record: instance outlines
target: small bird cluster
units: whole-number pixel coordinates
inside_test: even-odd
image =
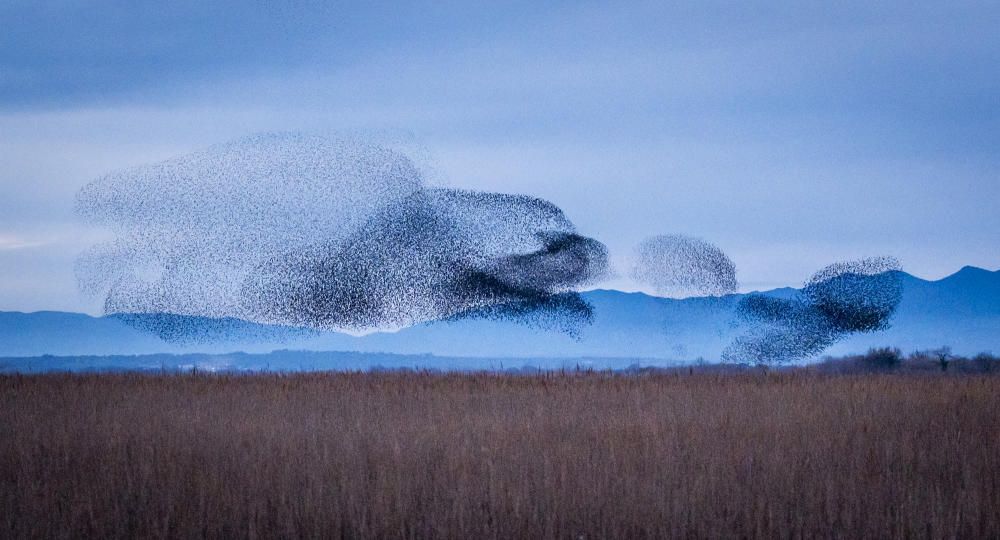
[[[902,282],[899,262],[891,257],[875,257],[829,265],[813,275],[806,283],[800,294],[792,298],[780,298],[756,294],[747,295],[738,304],[736,310],[738,320],[749,327],[748,331],[734,340],[723,353],[723,360],[734,362],[750,361],[765,364],[784,363],[815,356],[838,341],[854,333],[872,332],[886,329],[902,297]]]
[[[686,296],[690,295],[711,296],[719,296],[736,292],[738,286],[736,278],[736,268],[730,258],[718,247],[703,240],[680,235],[657,235],[646,239],[638,245],[635,251],[635,259],[631,274],[636,281],[651,285],[660,296]]]

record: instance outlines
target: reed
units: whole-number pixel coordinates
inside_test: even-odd
[[[287,375],[115,374],[0,376],[0,538],[248,537],[437,538],[646,538],[681,537],[1000,538],[1000,378],[987,375],[828,374],[793,371],[776,373],[550,373],[537,375],[396,373],[322,373]]]

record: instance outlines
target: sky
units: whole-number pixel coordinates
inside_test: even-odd
[[[365,132],[406,142],[433,185],[536,195],[558,204],[583,233],[606,242],[620,275],[603,286],[639,290],[626,275],[632,250],[645,236],[682,233],[715,243],[734,259],[743,291],[800,284],[826,263],[875,255],[894,255],[913,275],[938,279],[966,265],[1000,268],[1000,31],[1000,4],[993,2],[523,2],[480,4],[473,2],[382,3],[286,2],[38,2],[9,0],[0,4],[0,223],[0,310],[65,310],[95,312],[101,307],[78,293],[73,259],[105,233],[85,227],[72,213],[74,194],[86,183],[111,171],[170,158],[260,131]]]

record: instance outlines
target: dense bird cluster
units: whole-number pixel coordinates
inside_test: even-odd
[[[366,330],[407,326],[418,322],[474,316],[513,319],[573,331],[592,317],[591,308],[574,290],[603,276],[607,270],[607,250],[600,242],[580,235],[558,207],[534,197],[424,187],[419,169],[402,153],[368,141],[297,134],[270,134],[250,137],[170,161],[111,174],[86,185],[77,196],[78,214],[113,230],[116,239],[93,248],[78,258],[77,271],[82,289],[104,297],[105,312],[131,315],[125,319],[155,326],[182,319],[151,315],[166,314],[213,318],[230,317],[254,322],[320,329]],[[173,327],[156,329],[161,336],[172,337],[186,332]]]
[[[77,259],[77,272],[83,290],[103,297],[105,311],[168,340],[213,340],[256,327],[249,322],[317,330],[367,330],[400,328],[428,321],[481,317],[512,320],[575,334],[594,317],[591,307],[576,290],[608,275],[608,253],[602,242],[580,235],[561,210],[550,202],[528,196],[425,187],[419,168],[401,151],[366,140],[287,133],[252,136],[176,159],[110,174],[85,186],[78,195],[76,211],[88,221],[111,228],[115,239],[92,248]],[[902,295],[897,262],[888,257],[834,264],[815,274],[797,297],[785,299],[755,294],[744,298],[737,306],[737,318],[749,328],[723,354],[728,361],[784,362],[814,355],[848,334],[885,329]],[[737,290],[735,265],[716,245],[678,234],[649,237],[637,247],[632,276],[665,296],[730,294]]]
[[[737,288],[736,271],[735,265],[723,251],[714,245],[703,240],[680,235],[658,235],[646,239],[638,245],[635,251],[635,260],[631,274],[635,280],[652,286],[658,294],[665,296],[711,295],[719,296],[736,292]]]
[[[815,356],[839,340],[853,333],[885,330],[902,297],[902,286],[899,262],[892,257],[876,257],[830,265],[813,275],[806,283],[800,294],[791,298],[783,298],[754,294],[744,297],[736,307],[737,318],[749,328],[747,332],[734,340],[722,354],[725,361],[752,361],[762,363],[782,363]]]

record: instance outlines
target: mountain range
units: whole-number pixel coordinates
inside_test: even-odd
[[[189,354],[267,353],[273,351],[336,351],[398,355],[433,355],[436,367],[447,367],[448,362],[439,357],[461,358],[464,365],[511,360],[545,359],[598,358],[627,365],[627,359],[642,359],[645,364],[673,365],[680,362],[717,361],[726,344],[746,329],[736,322],[733,310],[744,294],[676,299],[610,290],[595,290],[582,293],[594,309],[594,321],[576,337],[507,321],[472,319],[422,324],[394,332],[378,332],[362,336],[277,327],[268,327],[231,319],[217,320],[173,316],[183,325],[217,331],[195,341],[165,341],[133,321],[117,316],[94,317],[84,314],[60,312],[0,312],[0,357],[145,355],[162,353]],[[903,298],[887,331],[853,336],[832,346],[823,354],[838,355],[864,351],[873,346],[893,346],[909,351],[949,345],[959,355],[1000,350],[1000,272],[967,266],[955,274],[932,282],[902,272]],[[784,288],[763,292],[768,295],[788,297],[797,294],[797,289]],[[359,365],[376,361],[379,357],[354,356]]]

